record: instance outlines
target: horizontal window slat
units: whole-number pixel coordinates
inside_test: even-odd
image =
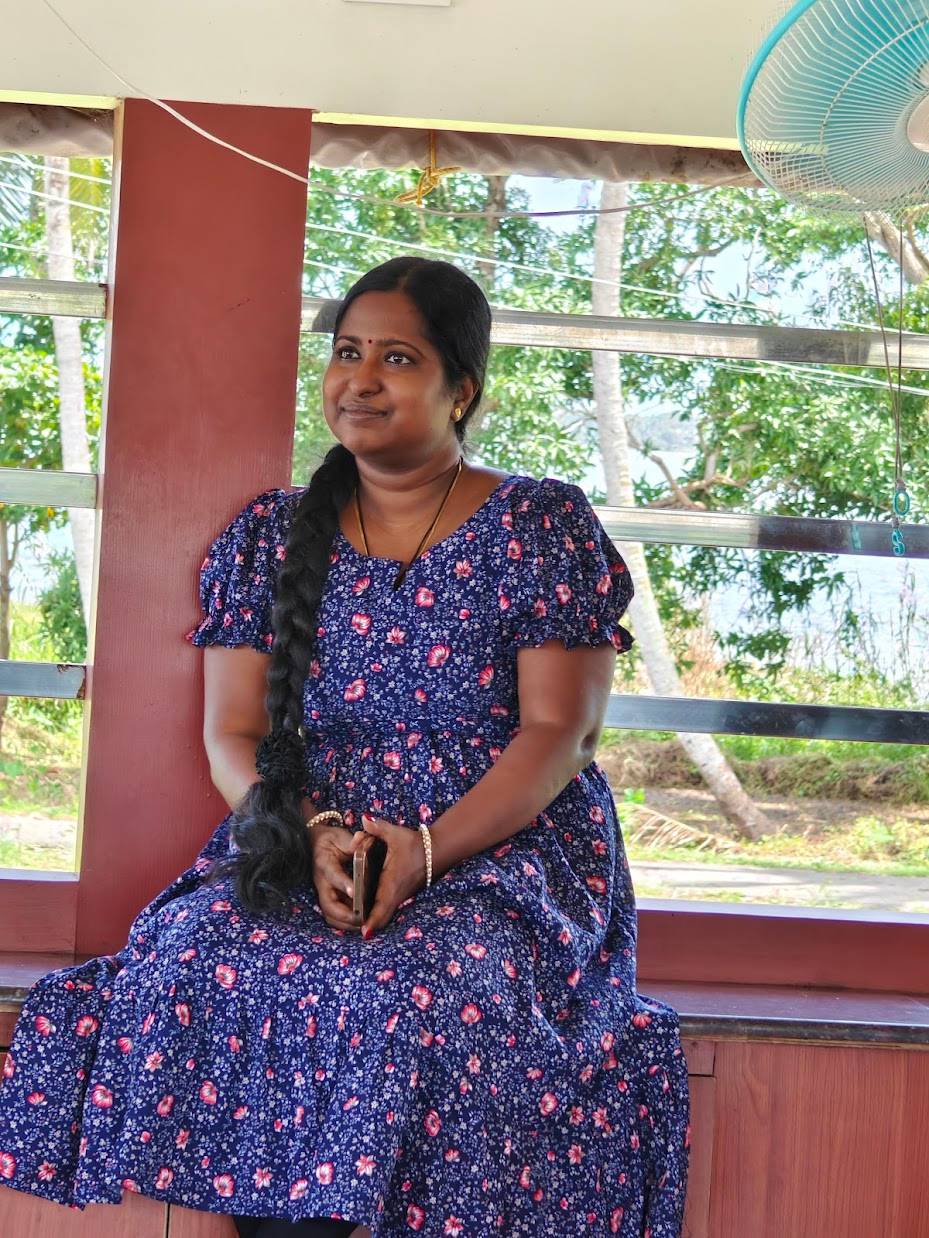
[[[65,508],[95,508],[98,481],[97,474],[74,473],[33,469],[18,469],[0,468],[0,502],[30,506]]]

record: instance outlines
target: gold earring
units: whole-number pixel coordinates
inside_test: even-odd
[[[459,420],[463,414],[462,413],[462,409],[459,407],[455,407],[453,415],[455,421]]]

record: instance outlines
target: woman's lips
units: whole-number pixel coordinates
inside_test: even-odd
[[[385,411],[375,409],[363,406],[346,406],[341,410],[343,415],[355,420],[365,420],[374,418],[383,417],[387,415]]]

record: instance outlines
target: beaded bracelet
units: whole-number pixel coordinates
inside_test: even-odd
[[[322,820],[329,819],[336,819],[341,827],[344,823],[344,819],[342,814],[339,810],[329,809],[316,814],[307,821],[307,826],[314,829]]]
[[[431,835],[428,827],[424,824],[420,824],[419,828],[422,835],[424,847],[426,855],[426,869],[427,873],[426,888],[430,887],[432,883],[432,844]]]

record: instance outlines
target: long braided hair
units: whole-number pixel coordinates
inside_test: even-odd
[[[304,740],[302,736],[304,683],[316,650],[316,616],[327,578],[331,545],[339,526],[339,513],[351,499],[358,477],[354,455],[339,443],[328,451],[294,510],[272,611],[273,645],[268,672],[265,704],[272,730],[257,744],[256,763],[260,776],[233,810],[229,836],[239,850],[214,862],[204,878],[208,884],[233,876],[237,898],[248,914],[276,916],[287,911],[290,891],[312,881],[312,851],[302,807],[306,777]],[[452,263],[401,255],[367,272],[353,285],[339,307],[333,326],[333,340],[351,303],[365,292],[403,291],[420,312],[426,337],[439,353],[449,391],[468,375],[476,385],[475,396],[453,429],[460,442],[481,400],[490,345],[491,311],[482,289]]]

